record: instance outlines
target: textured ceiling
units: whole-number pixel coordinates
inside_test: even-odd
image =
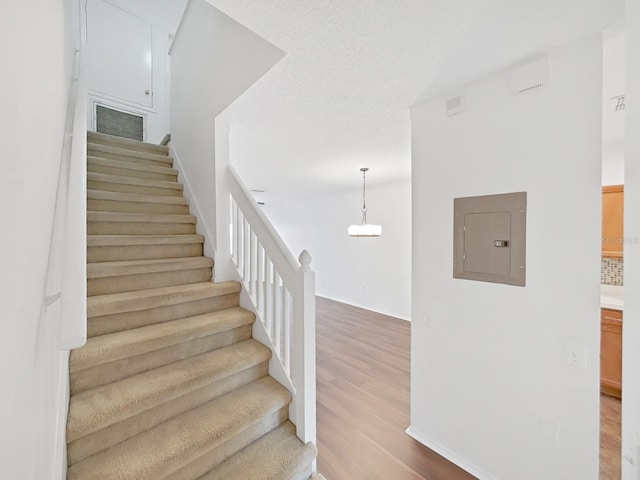
[[[360,166],[370,166],[368,181],[372,184],[409,178],[410,172],[409,107],[417,101],[431,97],[525,58],[605,29],[619,28],[623,18],[625,0],[207,0],[213,5],[289,54],[241,98],[233,108],[232,160],[250,188],[265,190],[264,200],[274,201],[359,187]]]

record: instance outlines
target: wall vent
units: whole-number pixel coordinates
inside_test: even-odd
[[[550,62],[548,57],[541,60],[536,61],[512,70],[510,77],[510,90],[513,95],[518,95],[528,93],[538,89],[542,87],[548,83],[550,79]]]
[[[464,112],[464,104],[462,96],[458,95],[459,96],[452,97],[446,100],[446,112],[447,116],[452,116],[460,114]]]
[[[138,114],[117,109],[96,103],[95,108],[95,127],[96,132],[108,134],[123,137],[140,141],[144,141],[144,116]]]

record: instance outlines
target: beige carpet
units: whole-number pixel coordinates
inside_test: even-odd
[[[233,282],[211,283],[213,260],[202,255],[204,238],[196,233],[196,218],[191,215],[166,148],[100,134],[88,133],[88,343],[72,352],[70,361],[71,395],[67,431],[69,480],[161,480],[165,479],[284,480],[323,479],[311,471],[317,453],[314,444],[305,445],[295,436],[295,426],[287,420],[291,394],[267,374],[271,351],[250,337],[254,315],[239,306],[240,285]]]

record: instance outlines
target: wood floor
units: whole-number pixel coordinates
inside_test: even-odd
[[[406,435],[404,431],[409,425],[410,323],[405,321],[364,310],[322,298],[317,299],[317,385],[318,471],[326,476],[328,480],[471,480],[475,478]]]
[[[319,297],[317,301],[317,376],[318,470],[330,480],[375,480],[379,479],[408,480],[471,480],[475,478],[403,433],[409,424],[410,350],[410,324],[404,321]],[[600,480],[620,480],[620,401],[603,395],[601,401],[601,427]]]
[[[600,480],[620,480],[621,476],[621,400],[602,394],[601,398],[600,441]]]

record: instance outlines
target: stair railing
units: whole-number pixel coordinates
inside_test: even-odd
[[[44,300],[45,311],[59,301],[61,310],[58,328],[58,349],[64,352],[85,345],[87,336],[86,307],[86,170],[87,126],[86,103],[87,102],[85,65],[80,48],[75,51],[73,76],[69,91],[62,152],[59,173],[53,224],[49,254]]]
[[[231,259],[249,297],[261,329],[269,343],[285,378],[271,372],[278,380],[288,385],[294,397],[289,415],[296,425],[298,437],[305,442],[316,440],[315,331],[315,273],[310,269],[311,257],[307,250],[302,251],[297,262],[293,256],[240,179],[236,171],[229,164],[226,177],[229,196],[229,220],[230,234],[229,239]]]

